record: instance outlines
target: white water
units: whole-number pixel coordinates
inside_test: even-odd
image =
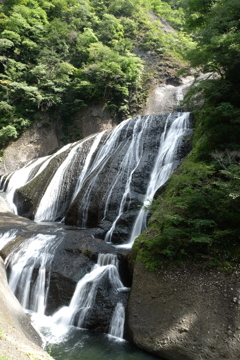
[[[117,222],[120,218],[124,211],[124,208],[126,204],[128,197],[131,197],[131,188],[132,178],[134,173],[138,167],[143,155],[143,144],[141,141],[142,137],[149,125],[150,116],[149,115],[143,124],[141,117],[137,117],[133,130],[133,134],[132,139],[127,152],[122,161],[121,165],[115,178],[114,184],[112,186],[107,199],[104,214],[107,214],[108,205],[111,194],[114,189],[116,184],[122,179],[123,173],[127,170],[127,180],[125,184],[125,189],[122,197],[120,203],[117,216],[116,217],[105,237],[105,242],[111,242],[111,238],[116,226]],[[138,128],[142,126],[141,130],[140,132]]]
[[[59,194],[61,190],[61,184],[63,180],[63,175],[64,173],[76,154],[77,150],[82,146],[82,142],[77,144],[73,144],[73,146],[65,160],[64,160],[55,173],[42,198],[38,206],[37,211],[35,215],[35,221],[41,221],[45,220],[50,221],[54,221],[57,215],[56,213],[58,209],[58,204]]]
[[[88,154],[84,163],[84,166],[82,170],[79,178],[76,185],[72,198],[71,202],[73,202],[75,198],[80,190],[85,179],[86,174],[89,169],[91,162],[93,156],[98,147],[101,140],[106,131],[103,131],[96,136]]]
[[[19,245],[17,251],[12,252],[7,258],[5,262],[10,269],[9,282],[9,286],[18,299],[23,308],[36,312],[39,314],[43,315],[45,311],[49,283],[50,269],[55,249],[59,243],[59,237],[57,242],[56,239],[56,235],[39,234],[30,238],[22,244]],[[31,286],[34,276],[36,276],[36,279],[32,288]],[[33,273],[37,270],[37,276]]]
[[[78,283],[76,287],[75,291],[71,300],[69,306],[63,307],[52,316],[53,322],[62,326],[66,327],[66,331],[70,325],[77,323],[77,326],[81,328],[83,325],[89,311],[92,307],[94,303],[96,295],[97,290],[100,283],[104,276],[108,276],[111,286],[117,291],[125,288],[122,283],[119,276],[118,270],[116,266],[117,262],[116,255],[106,254],[99,254],[98,259],[98,263],[93,267],[92,271],[84,276]]]
[[[1,250],[7,245],[14,241],[16,238],[16,236],[18,232],[19,231],[15,229],[11,229],[13,230],[10,230],[3,234],[0,234],[0,250]]]
[[[57,152],[51,156],[47,156],[32,160],[26,164],[23,168],[11,173],[6,177],[4,182],[2,178],[1,185],[1,189],[4,189],[6,183],[9,180],[6,190],[5,189],[6,195],[6,199],[9,205],[11,210],[17,215],[17,209],[13,201],[15,190],[25,185],[32,180],[42,172],[47,166],[52,159],[57,155],[67,150],[73,144],[68,144],[63,147]],[[35,175],[31,175],[37,166],[41,165]]]
[[[116,144],[118,144],[118,140],[121,133],[121,129],[128,123],[128,120],[125,120],[118,125],[110,134],[105,143],[100,149],[90,169],[89,168],[88,176],[95,173],[97,174],[101,172],[108,161],[110,157],[117,149]],[[97,175],[93,176],[84,195],[84,197],[81,204],[83,213],[82,218],[82,226],[86,228],[87,218],[87,211],[89,207],[90,201],[90,197],[92,193],[93,188],[97,179]]]
[[[47,340],[52,343],[57,343],[63,340],[67,334],[71,329],[73,325],[82,328],[90,310],[93,307],[98,287],[102,279],[107,276],[113,289],[117,292],[126,290],[120,279],[117,267],[118,263],[117,256],[110,254],[98,254],[98,262],[88,274],[87,274],[78,282],[71,300],[69,306],[64,306],[51,316],[43,316],[38,312],[33,315],[34,325],[38,330],[43,331]],[[111,324],[110,329],[114,329],[114,334],[110,334],[120,339],[123,337],[124,321],[125,315],[121,314],[121,321],[116,320],[115,324],[113,324],[113,319]],[[112,316],[116,319],[116,308]],[[123,304],[121,312],[124,312]]]
[[[124,330],[125,316],[125,309],[122,303],[120,302],[118,302],[115,308],[112,319],[110,325],[109,331],[109,335],[114,337],[118,339],[123,339]]]
[[[11,174],[10,173],[10,178],[7,186],[6,193],[6,198],[9,205],[12,211],[16,214],[17,214],[17,209],[13,201],[13,199],[16,188],[19,188],[23,186],[28,182],[31,177],[31,174],[34,168],[40,164],[45,161],[46,157],[43,157],[29,163],[27,165]]]
[[[105,132],[95,135],[90,136],[84,140],[80,142],[74,143],[68,155],[59,167],[55,173],[42,198],[38,206],[35,216],[35,221],[55,221],[58,216],[60,194],[62,190],[64,180],[67,176],[71,175],[70,170],[74,162],[77,158],[78,153],[80,152],[84,144],[88,142],[92,139],[94,140],[86,157],[83,168],[79,177],[73,193],[71,202],[73,201],[82,185],[93,156],[100,142],[102,137]]]
[[[5,185],[10,177],[13,173],[12,172],[8,174],[5,176],[6,175],[2,175],[0,183],[0,190],[3,191],[4,191]]]
[[[156,192],[169,178],[175,169],[174,164],[177,150],[180,142],[186,133],[189,128],[189,121],[190,113],[184,113],[173,121],[168,130],[168,123],[171,117],[171,113],[166,122],[164,131],[161,137],[159,151],[153,168],[142,208],[141,208],[135,221],[133,227],[130,237],[128,244],[120,245],[119,247],[131,248],[136,238],[142,232],[146,225],[146,221],[147,215],[146,207],[150,205]]]
[[[35,176],[36,177],[44,170],[52,159],[58,155],[64,152],[65,151],[66,151],[70,148],[72,144],[70,144],[72,143],[68,144],[59,149],[57,152],[50,156],[47,156],[46,159],[41,166],[37,172]]]

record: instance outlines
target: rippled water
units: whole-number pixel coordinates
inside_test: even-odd
[[[73,328],[69,333],[66,339],[62,342],[58,344],[49,344],[47,348],[48,351],[54,359],[59,360],[129,360],[155,360],[159,358],[135,348],[126,341],[118,341],[106,335],[92,333],[88,331],[75,328]]]

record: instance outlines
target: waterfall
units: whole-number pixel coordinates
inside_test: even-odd
[[[76,288],[69,305],[63,307],[53,315],[52,319],[54,323],[67,327],[71,325],[77,324],[80,328],[84,326],[84,322],[89,312],[93,306],[95,300],[98,287],[101,281],[104,277],[108,277],[109,281],[111,285],[115,291],[121,291],[125,288],[120,279],[117,267],[117,263],[116,255],[108,254],[99,254],[97,264],[92,268],[91,272],[85,275],[77,284]]]
[[[7,185],[6,194],[6,198],[10,206],[12,211],[16,214],[17,214],[17,209],[13,202],[14,193],[16,189],[26,184],[31,178],[31,174],[34,168],[40,164],[45,161],[46,157],[42,158],[40,158],[34,161],[32,161],[20,169],[11,174],[10,173],[9,181]]]
[[[35,215],[35,221],[41,221],[45,220],[52,221],[56,220],[57,215],[58,205],[59,194],[61,190],[61,186],[63,179],[63,174],[69,169],[67,169],[73,160],[78,150],[82,145],[82,143],[74,144],[68,155],[59,167],[55,173],[42,198],[39,204],[37,211]]]
[[[107,199],[104,213],[106,216],[110,196],[117,182],[121,181],[123,171],[127,171],[127,178],[123,195],[121,199],[120,204],[117,215],[105,237],[105,242],[111,242],[111,238],[116,225],[122,214],[123,214],[125,205],[128,198],[131,194],[131,186],[133,175],[138,167],[141,159],[142,159],[143,149],[143,144],[141,141],[142,135],[148,127],[148,123],[150,119],[149,115],[146,120],[142,125],[142,121],[141,117],[137,117],[133,130],[132,141],[131,141],[127,152],[122,161],[122,163],[116,176],[115,175],[115,180]],[[140,125],[142,127],[140,131],[139,130]]]
[[[122,303],[120,302],[118,302],[115,308],[110,325],[109,331],[109,335],[114,337],[118,339],[123,339],[124,328],[125,316],[125,309]]]
[[[81,224],[83,227],[87,227],[88,211],[91,199],[98,176],[98,174],[102,172],[106,166],[110,158],[117,150],[120,139],[121,131],[124,127],[129,125],[127,120],[125,120],[116,127],[109,136],[106,141],[104,145],[100,148],[98,153],[89,171],[88,176],[90,179],[89,183],[83,195],[82,196],[82,200],[80,205],[82,214],[81,217]],[[111,189],[110,192],[108,190],[108,198],[111,193]],[[109,199],[105,199],[107,204]],[[107,206],[106,204],[105,208],[105,210]]]
[[[9,202],[15,196],[19,210],[19,215],[33,217],[38,221],[59,221],[63,219],[66,224],[87,228],[96,228],[103,229],[101,236],[106,242],[118,244],[127,243],[127,247],[131,247],[135,237],[139,235],[146,223],[146,212],[143,208],[150,204],[157,189],[164,184],[179,163],[179,157],[183,158],[186,154],[179,154],[179,149],[183,150],[184,137],[190,135],[191,131],[189,127],[189,113],[172,113],[168,115],[147,115],[125,120],[109,133],[105,132],[93,135],[81,141],[66,146],[50,157],[35,160],[20,170],[10,175],[6,191]],[[37,183],[40,187],[41,199],[37,199],[34,190]],[[183,96],[179,87],[179,99]],[[22,187],[16,194],[15,191],[18,186]],[[37,177],[40,181],[31,182]]]
[[[6,175],[2,176],[1,181],[0,187],[1,191],[5,191],[6,187],[7,187],[8,181],[12,175],[14,173],[12,172]]]
[[[53,155],[31,161],[22,169],[1,177],[1,188],[6,189],[8,201],[12,202],[15,193],[16,201],[31,203],[33,207],[32,213],[37,221],[57,221],[65,217],[66,224],[94,228],[93,235],[113,244],[125,243],[116,247],[131,248],[135,239],[145,227],[148,212],[145,208],[150,205],[156,192],[168,179],[186,154],[183,149],[185,137],[191,134],[189,113],[172,113],[168,115],[147,115],[125,120],[112,131],[92,135],[85,139],[66,146]],[[97,324],[101,322],[101,331],[107,331],[110,337],[122,340],[124,331],[125,309],[127,298],[126,290],[120,278],[118,256],[110,253],[114,248],[104,242],[103,250],[98,255],[97,263],[89,270],[89,260],[81,260],[86,262],[84,270],[77,270],[74,276],[69,276],[71,280],[69,296],[64,295],[53,310],[47,305],[47,313],[56,312],[51,316],[45,316],[48,294],[50,299],[55,290],[54,283],[54,272],[51,279],[51,266],[58,262],[58,257],[54,258],[55,253],[62,238],[68,246],[57,250],[70,253],[74,260],[80,255],[84,258],[84,251],[72,244],[78,244],[79,228],[73,237],[61,233],[60,237],[53,231],[46,233],[38,232],[34,235],[20,237],[20,240],[12,245],[13,250],[6,260],[9,276],[9,285],[23,307],[36,314],[37,327],[48,333],[48,339],[59,339],[67,334],[72,327],[97,329]],[[14,229],[1,236],[0,249],[13,242],[18,235]],[[39,201],[34,198],[36,191],[35,186],[40,183],[42,196]],[[64,269],[59,278],[68,280],[68,269]],[[95,308],[101,303],[100,308],[104,310],[101,317]],[[182,95],[180,88],[176,96],[179,102]],[[94,253],[99,245],[96,238]],[[15,190],[20,187],[18,199]],[[39,230],[45,225],[37,225]],[[19,206],[19,212],[25,206]],[[32,203],[31,190],[34,194]],[[74,291],[74,283],[78,280]]]
[[[169,116],[166,122],[164,131],[162,134],[158,153],[151,175],[150,179],[144,199],[143,205],[138,214],[134,223],[128,244],[122,245],[122,247],[131,248],[133,244],[136,237],[140,235],[140,234],[146,226],[146,220],[148,211],[146,211],[146,207],[150,205],[156,192],[168,179],[175,169],[175,164],[174,162],[178,148],[178,146],[183,137],[186,133],[186,131],[189,127],[189,119],[190,113],[184,113],[173,121],[169,129],[167,129],[168,127]]]
[[[37,312],[43,315],[45,311],[46,302],[49,284],[50,268],[53,256],[60,239],[55,235],[43,234],[39,234],[29,238],[25,242],[18,244],[14,250],[7,258],[5,262],[7,267],[9,268],[9,285],[12,291],[18,299],[23,308]]]
[[[79,142],[73,144],[68,155],[59,167],[52,178],[38,206],[34,219],[37,221],[54,221],[65,216],[66,209],[69,203],[73,201],[82,185],[85,176],[94,154],[98,146],[105,131],[101,133],[93,135]],[[68,195],[63,195],[65,199],[64,206],[61,202],[61,193],[66,192],[64,188],[64,183],[69,176],[74,170],[76,171],[75,163],[79,160],[79,153],[81,153],[82,157],[81,161],[83,164],[81,171],[76,184],[71,184],[73,193]],[[90,147],[86,153],[84,153],[84,146]]]
[[[0,185],[0,189],[6,192],[6,198],[9,205],[12,211],[16,214],[18,214],[17,209],[13,201],[15,190],[25,185],[32,180],[42,172],[47,166],[52,159],[56,156],[68,150],[68,148],[73,144],[67,144],[67,145],[58,150],[54,155],[48,156],[43,157],[29,161],[24,167],[14,172],[9,173],[6,177],[2,177]]]
[[[78,180],[72,197],[71,201],[72,203],[80,190],[85,179],[86,174],[90,166],[92,159],[93,155],[97,149],[102,138],[106,131],[103,131],[96,136],[88,154],[84,163],[84,166],[81,172],[80,176]]]

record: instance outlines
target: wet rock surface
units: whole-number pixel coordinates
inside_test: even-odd
[[[111,245],[100,239],[95,238],[91,231],[87,230],[83,230],[61,224],[51,223],[36,223],[27,219],[22,218],[11,213],[8,209],[6,204],[3,199],[0,203],[2,212],[6,216],[11,214],[10,223],[0,221],[1,227],[0,235],[3,235],[9,232],[15,234],[14,240],[12,241],[0,251],[0,255],[5,258],[11,253],[19,250],[20,246],[27,242],[36,235],[42,234],[55,236],[56,246],[51,264],[51,269],[48,269],[49,285],[46,309],[46,315],[51,315],[63,306],[68,306],[70,302],[78,281],[91,271],[98,259],[98,254],[117,254],[120,261],[119,270],[121,278],[125,286],[131,285],[131,278],[128,266],[128,255],[129,251],[122,249],[117,250]],[[95,304],[89,313],[83,326],[86,328],[102,332],[107,332],[115,306],[120,300],[126,305],[129,292],[120,292],[113,288],[108,274],[105,275],[99,284],[96,296]],[[39,268],[39,265],[34,269],[32,283],[37,275]]]
[[[44,351],[40,347],[42,343],[40,336],[31,325],[29,317],[25,314],[19,303],[8,287],[5,271],[4,264],[0,257],[0,326],[1,333],[0,346],[1,359],[10,359],[27,360],[29,357],[41,360],[51,360],[52,358]]]
[[[99,169],[92,173],[86,180],[83,186],[75,200],[69,208],[65,218],[66,223],[72,225],[91,227],[99,227],[104,230],[102,236],[103,238],[109,228],[118,215],[121,200],[126,189],[126,183],[134,167],[129,167],[132,160],[128,159],[129,152],[134,152],[131,146],[132,138],[142,131],[144,120],[138,128],[134,128],[138,118],[134,118],[121,131],[118,139],[110,154],[106,152],[106,159],[103,167],[99,164]],[[131,187],[129,192],[126,196],[125,203],[121,214],[116,222],[114,231],[111,240],[115,243],[122,243],[127,240],[137,214],[142,204],[158,149],[161,135],[163,131],[166,117],[166,116],[154,116],[148,126],[147,134],[141,142],[140,148],[141,160],[131,176]],[[125,164],[129,161],[129,166]],[[147,120],[147,116],[143,119]]]
[[[154,272],[150,272],[145,269],[142,263],[137,263],[134,270],[133,283],[127,310],[127,318],[128,334],[130,338],[137,346],[158,356],[171,360],[224,360],[235,360],[240,358],[240,315],[239,311],[240,301],[240,280],[238,272],[227,274],[212,270],[202,269],[192,265]]]
[[[100,284],[98,288],[96,296],[96,300],[93,306],[87,316],[84,322],[83,327],[104,333],[109,333],[109,325],[111,321],[113,313],[117,303],[121,301],[124,306],[126,306],[129,294],[128,291],[123,292],[113,289],[109,281],[108,275],[105,275]]]

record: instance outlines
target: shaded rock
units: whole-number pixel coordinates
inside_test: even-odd
[[[88,232],[83,230],[82,231],[70,230],[65,232],[64,236],[55,252],[51,266],[50,283],[47,304],[46,313],[51,314],[61,307],[69,304],[78,281],[84,276],[91,271],[91,269],[97,261],[98,253],[114,253],[115,249],[101,240],[92,238]]]
[[[93,307],[89,312],[84,322],[83,327],[94,330],[99,332],[108,333],[109,329],[109,325],[111,321],[113,314],[115,308],[118,302],[122,302],[124,306],[126,306],[128,297],[130,292],[120,292],[113,288],[110,282],[107,274],[106,274],[99,285],[96,295],[96,300]]]
[[[194,266],[178,267],[167,270],[160,270],[156,272],[150,272],[145,269],[142,263],[138,262],[135,267],[133,279],[133,284],[127,309],[127,322],[129,338],[139,347],[161,357],[171,360],[224,360],[235,360],[240,358],[240,315],[239,311],[240,297],[240,282],[239,273],[227,274],[212,270],[205,270]]]

